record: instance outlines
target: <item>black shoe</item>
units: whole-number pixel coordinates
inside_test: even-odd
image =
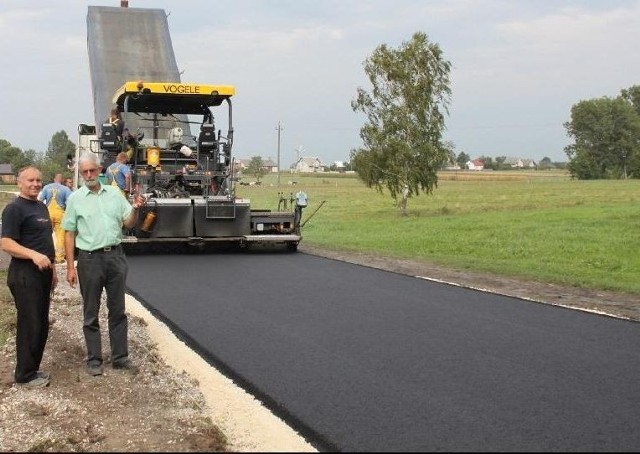
[[[89,375],[94,376],[99,376],[103,374],[102,366],[100,365],[94,365],[88,364],[87,367],[87,371]]]
[[[133,364],[131,360],[127,359],[122,361],[112,363],[112,365],[113,369],[124,370],[129,371],[133,373],[137,373],[138,371],[138,367]]]
[[[36,374],[37,377],[41,377],[48,380],[49,378],[50,380],[50,374],[47,372],[41,371],[37,371]]]
[[[49,378],[46,378],[41,376],[35,375],[37,376],[28,382],[22,383],[18,383],[17,382],[18,386],[27,388],[32,389],[40,388],[49,386]]]
[[[133,364],[132,363],[129,359],[125,359],[125,360],[117,362],[112,362],[112,367],[115,369],[129,369],[133,368]]]

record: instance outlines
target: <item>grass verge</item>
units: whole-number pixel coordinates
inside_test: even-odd
[[[409,216],[401,217],[387,191],[383,195],[367,187],[356,178],[333,174],[281,176],[282,184],[274,184],[274,175],[266,176],[261,186],[240,186],[237,192],[250,199],[252,206],[276,209],[279,193],[289,195],[301,190],[310,198],[303,216],[303,242],[317,247],[414,259],[463,270],[470,270],[577,287],[625,292],[640,295],[640,255],[635,252],[640,248],[640,238],[636,233],[640,225],[640,187],[637,180],[612,180],[578,181],[558,172],[515,172],[461,173],[444,174],[433,194],[410,198],[408,205]],[[321,201],[327,202],[314,214]]]

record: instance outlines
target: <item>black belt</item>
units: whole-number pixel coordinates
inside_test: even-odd
[[[90,251],[86,251],[82,250],[82,252],[85,252],[90,254],[97,253],[106,253],[118,251],[120,249],[120,245],[115,245],[113,246],[109,246]]]

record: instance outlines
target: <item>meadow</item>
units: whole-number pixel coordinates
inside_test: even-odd
[[[415,259],[448,267],[586,288],[626,292],[640,295],[640,180],[606,180],[578,181],[559,171],[531,171],[487,172],[453,171],[440,173],[438,186],[431,195],[421,194],[408,201],[408,216],[402,217],[387,191],[382,194],[365,186],[356,176],[336,173],[302,174],[282,173],[268,175],[261,179],[262,185],[236,185],[237,196],[250,199],[252,208],[278,209],[280,196],[288,202],[300,190],[308,196],[308,206],[303,213],[303,243],[328,249],[371,253],[398,258]],[[243,176],[242,182],[255,181],[250,176]],[[0,190],[16,190],[15,186],[3,186]]]
[[[278,209],[279,192],[287,199],[300,190],[307,194],[309,204],[303,215],[303,243],[330,249],[372,253],[399,258],[417,259],[462,270],[470,270],[586,288],[628,292],[640,295],[640,235],[640,180],[611,180],[577,181],[558,171],[532,171],[486,172],[452,171],[440,173],[438,186],[431,195],[422,194],[409,200],[407,217],[401,217],[388,192],[381,193],[366,187],[355,175],[333,174],[281,174],[279,186],[275,175],[264,176],[260,186],[237,185],[236,195],[250,199],[252,208]],[[242,181],[255,180],[246,175]]]

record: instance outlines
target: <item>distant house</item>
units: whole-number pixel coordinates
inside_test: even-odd
[[[4,184],[16,184],[16,176],[13,171],[11,164],[0,164],[0,180]]]
[[[466,163],[466,167],[470,170],[483,170],[484,168],[484,163],[482,160],[478,159],[473,159],[475,160],[471,160]]]
[[[278,173],[278,168],[277,163],[270,159],[263,159],[263,164],[262,168],[271,173]],[[252,159],[247,159],[241,158],[243,159],[236,159],[236,165],[240,171],[245,170],[249,165]]]
[[[534,160],[530,159],[510,157],[507,157],[504,162],[504,164],[513,168],[535,168],[538,166]]]
[[[271,159],[265,159],[267,160],[263,160],[263,168],[269,172],[276,173],[278,172],[278,167],[276,162],[275,162]]]
[[[325,172],[325,166],[318,157],[302,157],[290,167],[295,172],[308,173],[321,172]]]

